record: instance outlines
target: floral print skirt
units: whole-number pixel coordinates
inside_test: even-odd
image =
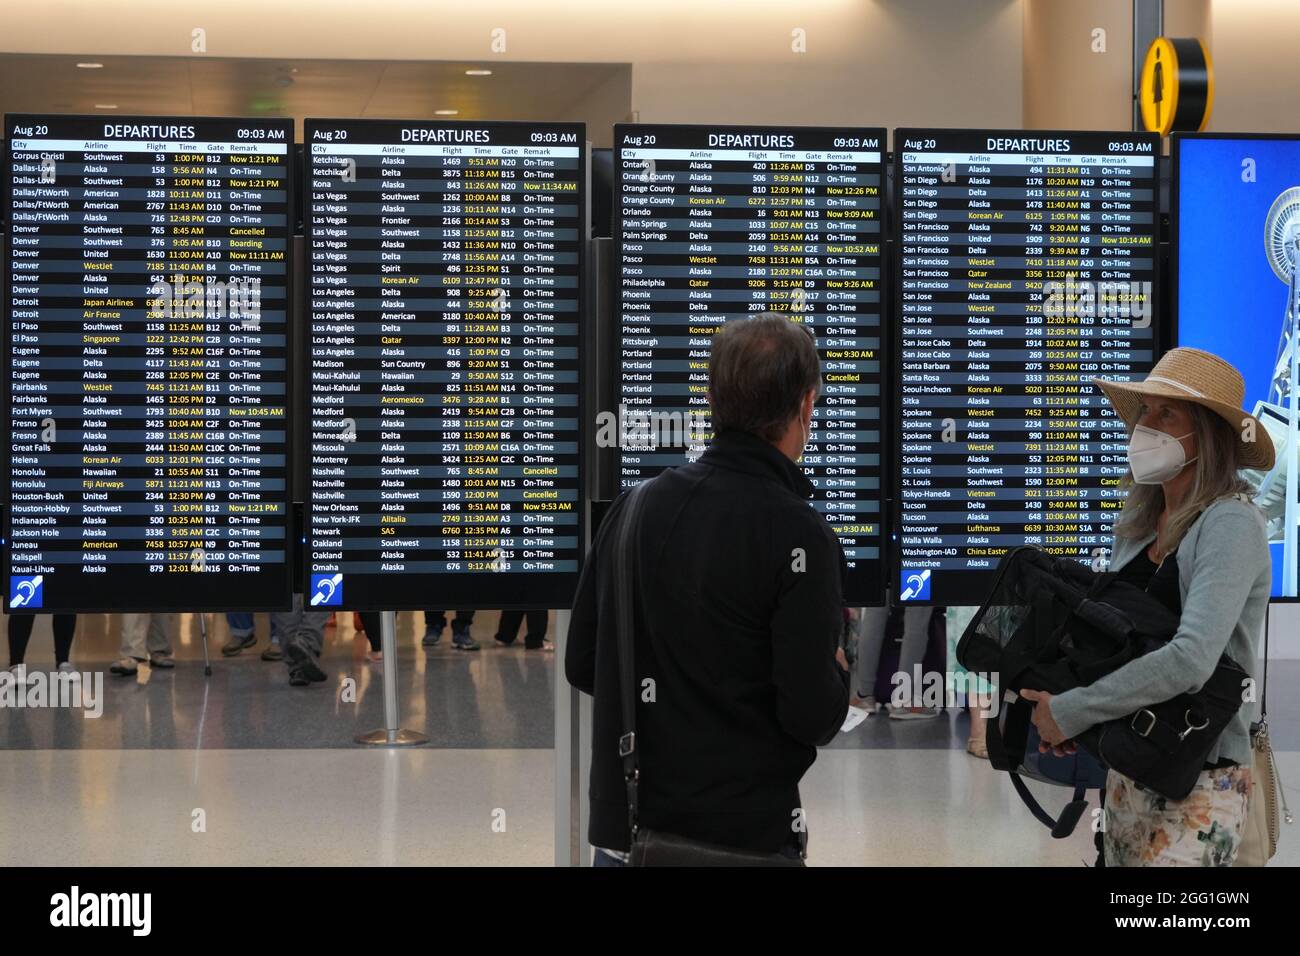
[[[1108,772],[1104,821],[1104,853],[1107,867],[1168,866],[1230,867],[1234,863],[1243,837],[1251,778],[1250,766],[1234,765],[1202,772],[1190,794],[1182,800],[1167,799],[1143,788],[1130,779],[1113,771]]]

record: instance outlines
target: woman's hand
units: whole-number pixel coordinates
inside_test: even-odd
[[[1045,753],[1050,751],[1057,756],[1065,756],[1076,752],[1077,746],[1073,741],[1067,740],[1052,716],[1050,705],[1053,695],[1049,692],[1023,689],[1019,692],[1021,697],[1035,703],[1031,718],[1040,738],[1039,753]]]

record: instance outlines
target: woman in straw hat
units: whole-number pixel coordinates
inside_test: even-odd
[[[1141,384],[1094,379],[1129,430],[1128,471],[1121,482],[1128,495],[1114,528],[1111,571],[1162,599],[1181,615],[1178,631],[1168,644],[1134,660],[1092,684],[1057,695],[1031,690],[1021,692],[1035,704],[1034,722],[1045,745],[1060,753],[1074,750],[1070,739],[1092,726],[1202,687],[1225,652],[1245,668],[1254,669],[1272,578],[1264,515],[1251,501],[1251,486],[1238,474],[1241,468],[1268,470],[1274,463],[1274,447],[1262,423],[1242,410],[1244,383],[1236,368],[1216,356],[1198,349],[1176,348],[1165,355]],[[1243,706],[1221,735],[1193,791],[1181,801],[1162,798],[1112,770],[1106,783],[1104,857],[1110,866],[1231,866],[1243,835],[1250,780],[1249,706]]]

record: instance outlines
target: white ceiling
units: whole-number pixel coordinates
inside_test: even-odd
[[[613,103],[625,98],[630,109],[630,66],[626,64],[491,63],[491,77],[466,76],[466,69],[485,68],[481,63],[342,60],[283,60],[174,57],[124,57],[0,54],[0,113],[75,113],[293,117],[300,137],[302,118],[435,118],[436,109],[459,110],[451,119],[471,119],[610,122],[624,116],[584,115],[584,110],[605,114]],[[77,62],[103,62],[103,69],[79,69]],[[114,111],[95,109],[105,103],[118,105]],[[619,84],[626,88],[626,97],[620,97]]]

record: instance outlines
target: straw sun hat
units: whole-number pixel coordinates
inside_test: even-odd
[[[1217,414],[1231,425],[1236,436],[1241,467],[1266,471],[1272,468],[1275,460],[1275,449],[1269,433],[1261,421],[1243,410],[1244,380],[1236,367],[1217,356],[1197,348],[1179,347],[1166,352],[1143,382],[1134,383],[1095,378],[1090,380],[1101,389],[1130,431],[1138,420],[1143,396],[1155,396],[1198,404]],[[1248,421],[1253,422],[1251,442],[1244,439]]]

